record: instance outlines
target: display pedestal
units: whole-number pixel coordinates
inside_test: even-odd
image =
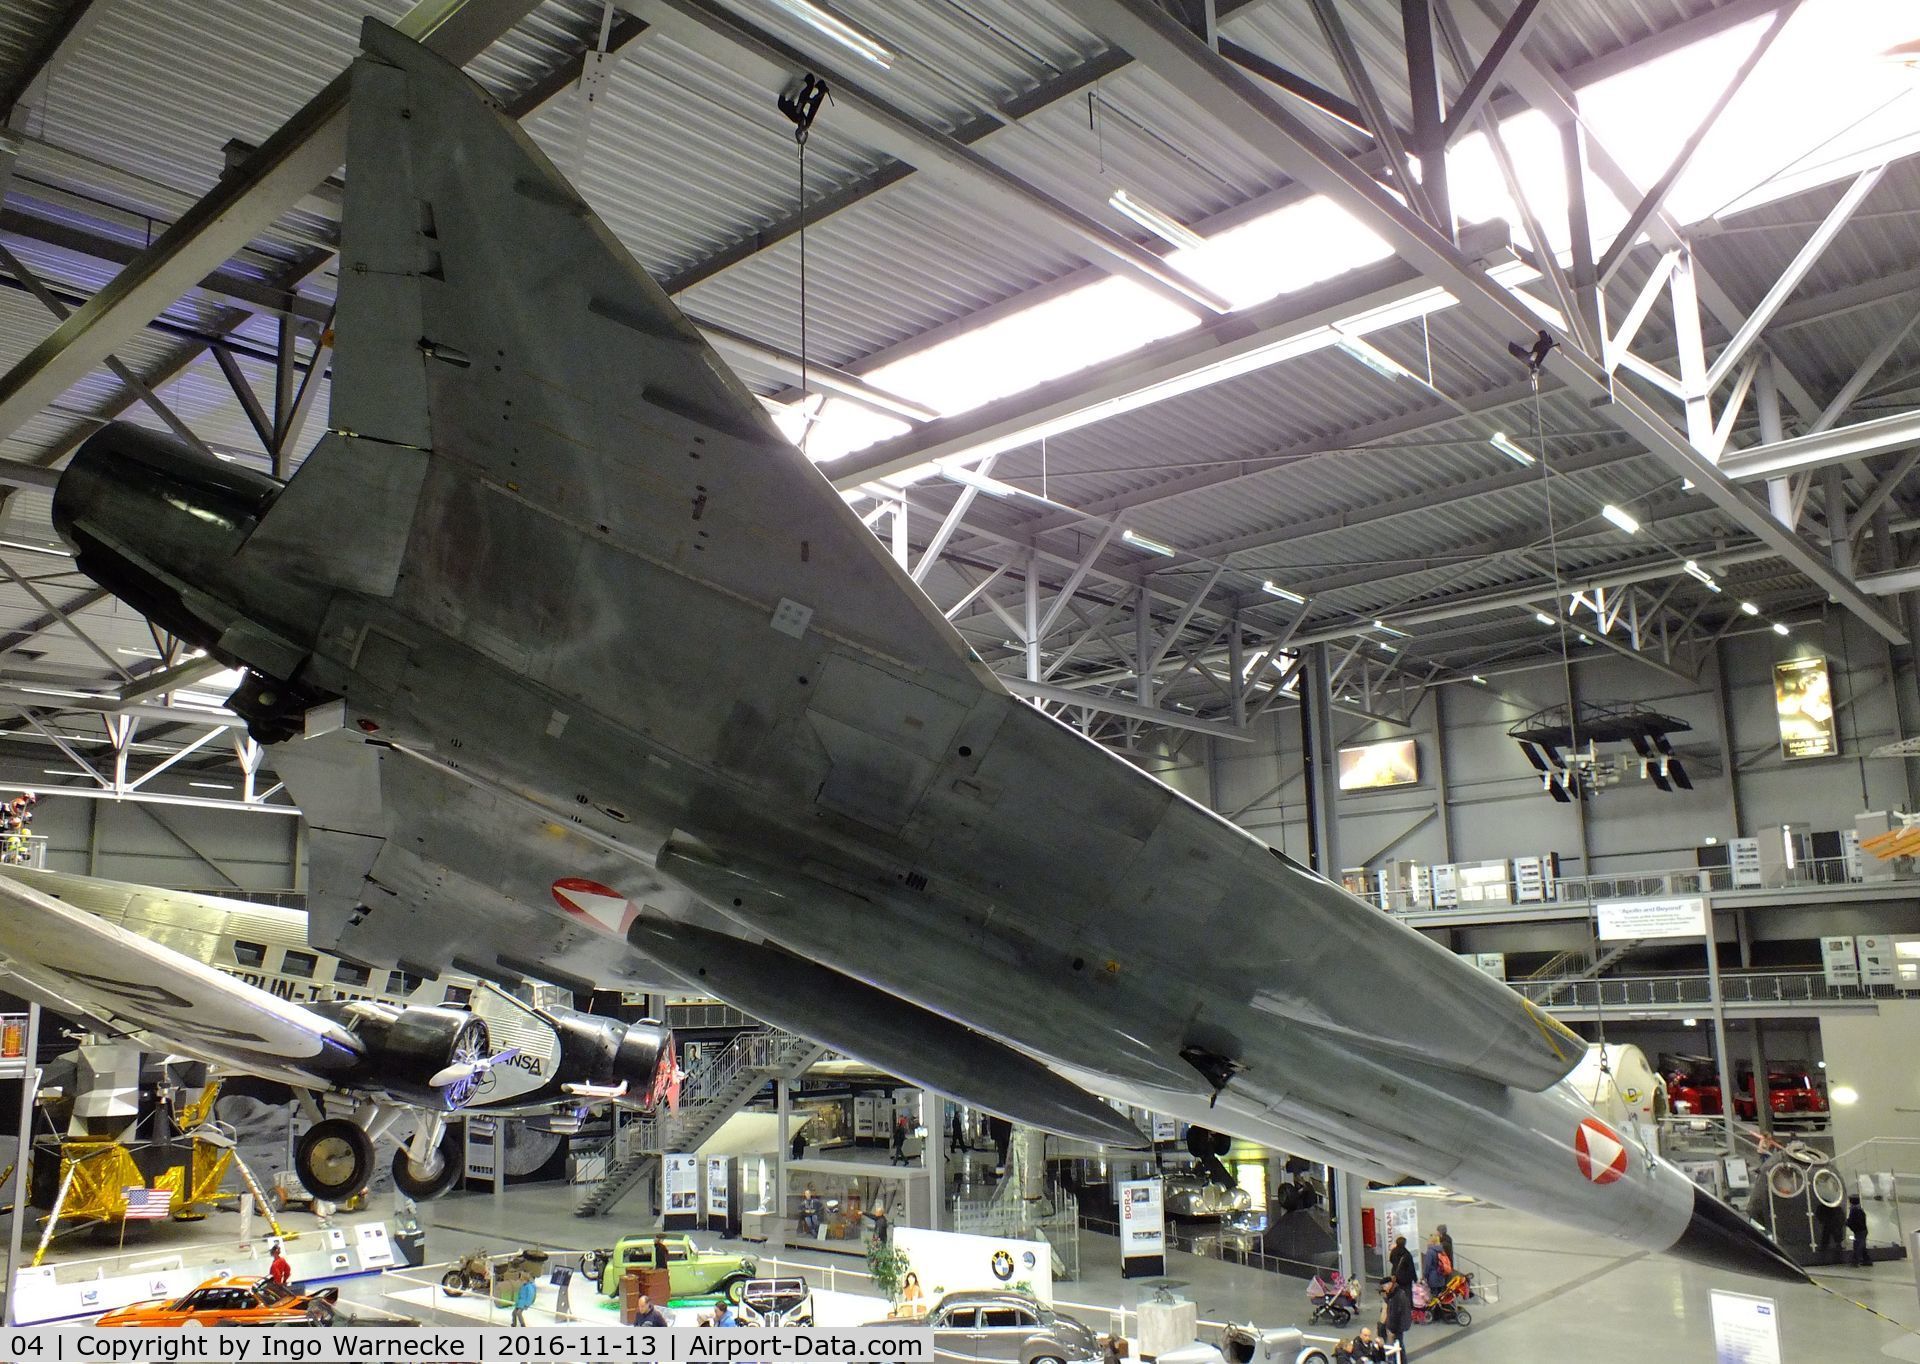
[[[1140,1350],[1143,1359],[1150,1359],[1193,1343],[1197,1338],[1197,1306],[1193,1301],[1157,1302],[1142,1302],[1138,1307]]]
[[[747,1212],[742,1215],[741,1234],[748,1241],[768,1241],[780,1234],[784,1219],[772,1212]]]

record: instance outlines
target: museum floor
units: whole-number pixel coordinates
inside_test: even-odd
[[[1433,1324],[1414,1328],[1412,1356],[1443,1352],[1450,1364],[1509,1364],[1537,1360],[1565,1364],[1616,1364],[1621,1361],[1709,1360],[1714,1356],[1708,1294],[1716,1287],[1774,1298],[1779,1305],[1784,1357],[1791,1364],[1890,1359],[1920,1363],[1920,1308],[1909,1263],[1891,1262],[1869,1270],[1824,1270],[1817,1286],[1794,1287],[1741,1279],[1665,1257],[1641,1253],[1522,1214],[1450,1201],[1422,1211],[1422,1221],[1446,1221],[1462,1254],[1500,1276],[1500,1302],[1475,1309],[1472,1327]],[[456,1195],[420,1208],[432,1261],[484,1244],[501,1248],[533,1242],[558,1250],[609,1244],[630,1226],[619,1214],[588,1222],[574,1217],[563,1189],[522,1187],[501,1195]],[[1168,1271],[1197,1302],[1202,1319],[1306,1324],[1307,1309],[1300,1281],[1190,1256],[1176,1256]],[[1119,1276],[1116,1240],[1087,1233],[1082,1238],[1082,1278],[1056,1290],[1061,1307],[1104,1327],[1103,1312],[1136,1302],[1150,1291]],[[839,1271],[860,1267],[847,1257],[761,1247],[788,1263],[833,1263]],[[352,1283],[344,1297],[356,1298],[378,1281]]]

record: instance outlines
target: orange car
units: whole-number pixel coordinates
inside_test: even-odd
[[[311,1293],[300,1293],[257,1276],[222,1276],[211,1279],[178,1299],[158,1299],[130,1305],[98,1318],[98,1327],[139,1327],[146,1328],[317,1325],[329,1325],[335,1317],[338,1287],[330,1287]]]

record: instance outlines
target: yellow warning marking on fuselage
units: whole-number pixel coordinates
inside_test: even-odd
[[[1564,1061],[1568,1059],[1568,1053],[1563,1049],[1562,1040],[1579,1040],[1576,1034],[1546,1013],[1531,1001],[1522,999],[1523,1007],[1540,1032],[1557,1059]]]

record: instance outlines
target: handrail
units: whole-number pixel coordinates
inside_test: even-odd
[[[1513,898],[1514,885],[1506,883],[1506,900],[1474,901],[1442,906],[1415,902],[1411,887],[1387,892],[1371,889],[1359,897],[1378,908],[1396,915],[1467,912],[1492,909],[1520,909],[1593,904],[1609,900],[1719,894],[1865,884],[1852,878],[1847,858],[1800,859],[1793,867],[1770,867],[1767,882],[1760,886],[1734,886],[1730,868],[1685,867],[1555,878],[1546,883],[1542,900],[1523,902]]]
[[[1523,996],[1546,1008],[1632,1008],[1710,1005],[1712,981],[1708,975],[1703,973],[1540,981],[1523,979],[1508,983]],[[1822,970],[1726,971],[1720,974],[1722,1003],[1751,1004],[1864,1002],[1905,997],[1909,993],[1894,985],[1828,985]]]

